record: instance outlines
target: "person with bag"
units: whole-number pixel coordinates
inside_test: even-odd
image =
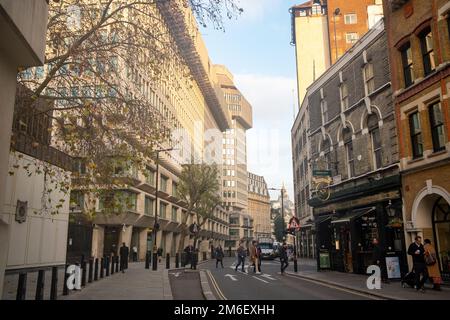
[[[424,285],[428,277],[427,267],[425,261],[424,254],[425,252],[424,247],[421,242],[422,237],[416,236],[414,242],[409,246],[408,250],[408,254],[412,256],[413,262],[413,269],[415,276],[415,286],[416,290],[424,292]],[[422,274],[422,280],[420,278]]]
[[[223,264],[223,260],[224,254],[223,250],[220,244],[219,245],[215,250],[216,266],[217,269],[219,263],[219,261],[222,267],[223,268],[224,268]]]
[[[433,290],[441,291],[440,284],[441,286],[442,281],[441,274],[439,269],[439,265],[437,262],[437,258],[436,251],[431,242],[429,239],[425,239],[424,242],[424,252],[425,262],[427,266],[428,275],[431,279],[433,283]]]
[[[235,267],[235,271],[237,271],[239,266],[241,265],[241,269],[244,274],[245,272],[245,263],[246,251],[244,247],[242,242],[240,242],[236,253],[238,261],[237,265]]]

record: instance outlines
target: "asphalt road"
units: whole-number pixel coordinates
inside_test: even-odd
[[[200,278],[199,273],[195,271],[185,270],[169,270],[169,279],[174,300],[204,300],[200,283]]]
[[[279,260],[263,260],[261,268],[263,272],[259,275],[253,273],[253,268],[245,267],[251,272],[245,273],[234,270],[235,262],[235,258],[224,258],[224,268],[215,268],[215,261],[210,261],[199,266],[199,269],[208,270],[209,279],[210,285],[212,290],[218,298],[224,298],[228,300],[365,300],[370,299],[370,297],[350,291],[287,275],[280,275],[280,264]],[[314,270],[313,266],[300,266],[303,271]],[[293,263],[291,260],[286,271],[293,271]]]

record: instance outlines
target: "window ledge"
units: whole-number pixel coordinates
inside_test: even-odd
[[[442,149],[438,151],[436,151],[432,153],[430,155],[429,154],[427,158],[429,158],[436,157],[440,155],[448,153],[446,152],[448,151],[444,148],[445,149]]]
[[[407,161],[408,166],[409,164],[413,164],[424,160],[425,159],[424,156],[420,156],[422,157],[415,158],[411,160]]]

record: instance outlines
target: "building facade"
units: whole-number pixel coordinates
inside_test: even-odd
[[[314,209],[314,231],[316,235],[316,248],[319,268],[329,268],[340,271],[365,274],[368,266],[372,264],[372,242],[374,238],[378,239],[385,254],[395,260],[403,273],[407,272],[403,228],[400,222],[402,202],[401,195],[398,145],[390,76],[387,39],[382,20],[366,34],[309,88],[307,96],[310,125],[310,145],[312,178],[311,197],[309,203]]]
[[[270,197],[267,189],[267,185],[263,176],[259,176],[252,173],[248,172],[248,214],[254,219],[254,239],[263,238],[272,238],[271,215]]]
[[[450,106],[449,101],[450,77],[450,2],[445,0],[421,1],[394,0],[383,2],[386,16],[386,29],[388,35],[395,109],[399,134],[399,155],[402,178],[403,210],[403,219],[405,223],[405,236],[407,244],[411,243],[416,235],[420,235],[431,240],[437,250],[439,265],[444,281],[450,281],[450,142]]]
[[[26,0],[22,1],[6,0],[0,0],[0,29],[2,33],[0,40],[0,91],[1,111],[2,115],[0,129],[0,186],[5,186],[8,176],[10,156],[10,141],[16,93],[17,71],[19,67],[26,67],[42,65],[44,61],[45,45],[45,40],[48,12],[48,1],[42,0]],[[10,220],[9,212],[4,212],[5,195],[3,190],[0,194],[1,215],[0,224],[0,297],[3,289],[3,282],[10,243],[11,229],[15,223]]]

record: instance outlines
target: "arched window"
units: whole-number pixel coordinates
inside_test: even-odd
[[[347,127],[342,130],[344,144],[346,151],[346,159],[348,174],[348,178],[349,178],[355,175],[354,162],[353,148],[352,139],[352,131],[350,127]]]
[[[374,112],[367,118],[367,125],[371,140],[371,148],[374,167],[375,170],[382,167],[382,147],[378,117]]]

